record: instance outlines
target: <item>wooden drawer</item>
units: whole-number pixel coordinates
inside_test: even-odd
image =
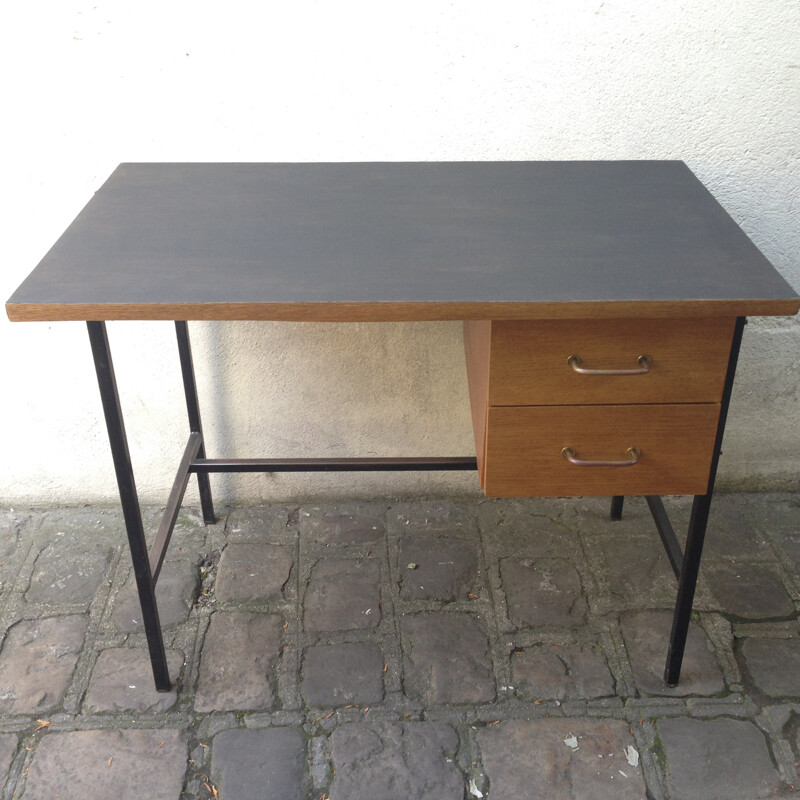
[[[487,417],[482,476],[482,485],[487,495],[500,497],[527,496],[702,494],[706,491],[720,408],[718,404],[671,405],[644,405],[489,407]],[[634,466],[576,466],[563,458],[562,449],[571,447],[579,459],[625,461],[628,448],[637,448],[642,452]]]
[[[690,318],[686,319],[609,319],[587,320],[497,321],[484,325],[483,335],[489,335],[488,405],[560,405],[616,403],[684,403],[717,402],[721,399],[735,321],[731,318]],[[650,357],[649,372],[635,376],[580,374],[567,363],[572,355],[580,357],[582,369],[640,369],[637,359],[644,354]]]

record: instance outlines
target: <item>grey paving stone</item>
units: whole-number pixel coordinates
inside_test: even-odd
[[[545,798],[552,800],[643,800],[647,797],[641,766],[633,766],[629,761],[627,748],[636,748],[627,721],[571,718],[569,719],[511,720],[480,730],[477,736],[485,771],[490,781],[490,796],[493,800],[508,798]],[[638,758],[632,754],[630,761],[638,762]]]
[[[156,586],[156,599],[162,628],[169,628],[185,622],[197,597],[200,584],[200,578],[198,564],[195,560],[182,559],[174,561],[164,561]],[[143,629],[141,608],[132,569],[128,577],[114,600],[113,609],[113,619],[116,626],[122,632],[131,633]]]
[[[4,733],[0,735],[0,786],[3,783],[16,753],[19,743],[16,735],[8,733]]]
[[[472,545],[442,538],[405,538],[399,541],[398,554],[398,569],[400,596],[405,599],[433,599],[447,601],[462,599],[477,587],[479,576],[476,550]]]
[[[722,494],[715,497],[711,509],[704,546],[705,557],[711,556],[758,558],[769,557],[769,550],[754,514],[753,501],[748,495]]]
[[[306,650],[303,662],[301,691],[307,706],[338,706],[352,704],[370,705],[381,702],[384,694],[383,683],[384,657],[377,643],[363,642],[312,646]]]
[[[556,501],[559,506],[555,507],[548,501],[509,500],[487,501],[479,505],[478,516],[483,538],[487,551],[501,557],[514,555],[520,558],[534,559],[560,557],[571,557],[575,550],[580,544],[578,535],[567,528],[557,518],[563,510],[563,501]]]
[[[553,699],[562,700],[599,698],[614,695],[615,685],[604,655],[591,647],[535,645],[513,653],[511,659],[513,683],[518,695],[526,700]]]
[[[335,774],[330,791],[330,800],[410,800],[460,800],[464,797],[465,781],[454,762],[458,743],[457,735],[449,725],[430,722],[372,724],[358,723],[345,724],[336,729],[331,736],[332,757]]]
[[[500,562],[501,579],[506,596],[509,618],[515,626],[522,627],[547,625],[572,627],[582,625],[585,621],[587,610],[587,601],[583,595],[580,578],[574,566],[566,559],[543,559],[532,561],[507,558]]]
[[[791,534],[777,533],[774,538],[778,545],[786,554],[793,563],[796,571],[800,574],[800,536]]]
[[[492,672],[492,662],[486,631],[481,622],[470,614],[460,613],[426,612],[420,614],[404,616],[401,620],[402,643],[404,655],[404,688],[408,697],[427,703],[441,703],[456,704],[489,702],[495,699],[495,688]]]
[[[381,619],[380,596],[380,568],[377,559],[346,559],[332,558],[318,561],[313,567],[304,599],[304,623],[306,631],[328,631],[377,628]]]
[[[603,563],[601,578],[605,583],[612,598],[626,606],[636,606],[673,603],[676,595],[675,577],[658,536],[654,534],[653,538],[640,538],[612,536],[597,537],[596,546],[601,550]]]
[[[758,689],[765,694],[772,697],[800,697],[800,639],[756,638],[749,638],[742,643],[741,652],[746,668]]]
[[[91,529],[79,532],[71,531],[56,533],[58,538],[42,549],[35,562],[30,584],[25,594],[25,599],[30,602],[57,604],[72,604],[88,606],[95,596],[107,572],[115,551],[112,545],[93,538]]]
[[[633,671],[636,684],[640,692],[647,694],[680,696],[691,695],[711,695],[721,693],[725,687],[721,670],[705,633],[696,623],[691,621],[678,686],[670,688],[662,681],[668,647],[672,616],[671,612],[643,611],[623,615],[621,626],[626,647]]]
[[[744,564],[716,565],[711,566],[704,572],[712,592],[719,604],[722,613],[745,619],[759,619],[786,618],[796,614],[796,609],[779,576],[774,570],[757,564]]]
[[[202,560],[209,549],[206,542],[207,534],[215,529],[215,524],[205,525],[200,508],[184,507],[180,510],[174,526],[167,553],[170,560],[191,559]],[[146,508],[142,508],[143,525],[148,542],[152,543],[163,517],[164,508]],[[216,530],[220,530],[224,526],[220,525]],[[216,510],[219,518],[220,508]]]
[[[780,777],[772,762],[763,733],[751,722],[729,719],[704,720],[685,718],[672,718],[658,721],[657,728],[667,761],[667,779],[670,796],[684,800],[729,800],[739,798],[750,800],[772,796],[780,786]]]
[[[263,730],[228,730],[215,735],[212,746],[211,777],[221,796],[224,800],[296,800],[305,796],[304,785],[305,735],[299,727],[277,727]]]
[[[293,564],[292,553],[288,548],[269,544],[241,544],[228,544],[221,554],[214,590],[217,599],[221,601],[244,601],[256,599],[269,599],[279,596],[288,580]]]
[[[12,561],[19,548],[20,536],[22,531],[28,532],[30,523],[28,516],[10,508],[0,508],[0,588],[4,588],[7,581],[12,580],[15,576]]]
[[[294,525],[291,520],[296,516],[297,507],[269,505],[270,506],[256,506],[236,507],[231,509],[227,516],[225,526],[225,539],[230,542],[237,541],[265,541],[277,543],[290,543],[296,536]]]
[[[272,680],[281,645],[281,619],[275,615],[240,612],[216,612],[212,616],[204,642],[194,707],[199,712],[233,710],[269,710],[275,702]]]
[[[413,501],[405,503],[396,503],[388,511],[386,516],[388,532],[394,536],[443,534],[461,537],[474,535],[477,531],[474,506],[470,503],[433,499],[427,500]]]
[[[187,744],[184,732],[169,729],[147,730],[96,730],[46,734],[38,745],[29,770],[24,795],[27,800],[85,800],[89,798],[113,798],[117,800],[139,800],[144,796],[152,798],[176,798],[180,796],[187,764]]]
[[[147,649],[113,648],[101,652],[94,667],[84,702],[84,710],[90,713],[124,711],[166,711],[177,701],[177,691],[174,687],[170,692],[159,692],[155,689],[149,655]],[[181,651],[167,650],[167,662],[170,676],[175,682],[184,662],[184,655]]]
[[[0,651],[0,713],[23,714],[39,714],[50,711],[59,706],[63,699],[81,650],[87,626],[87,619],[83,614],[19,621],[10,628]]]
[[[367,544],[377,542],[383,538],[385,531],[384,515],[385,506],[367,505],[351,510],[341,506],[330,508],[302,508],[299,519],[299,527],[301,534],[320,544],[334,545],[353,544]]]

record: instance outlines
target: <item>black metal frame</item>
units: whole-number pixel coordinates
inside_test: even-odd
[[[470,457],[387,458],[209,459],[206,455],[187,322],[177,320],[175,324],[190,433],[153,545],[148,552],[105,324],[100,321],[88,321],[87,325],[109,438],[140,602],[155,684],[158,691],[168,691],[171,687],[155,592],[156,584],[191,474],[197,476],[203,519],[208,524],[216,521],[208,475],[212,472],[267,472],[477,470],[477,459]],[[678,683],[718,463],[745,319],[740,316],[736,324],[724,387],[717,432],[706,494],[694,497],[685,550],[681,549],[660,497],[648,495],[647,502],[679,583],[664,679],[671,687]],[[618,521],[622,516],[624,496],[614,496],[611,505],[611,518]]]

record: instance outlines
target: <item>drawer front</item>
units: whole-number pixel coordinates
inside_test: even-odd
[[[589,320],[494,321],[491,330],[489,405],[562,405],[616,403],[694,403],[717,402],[721,400],[735,320],[726,318],[691,318],[678,320],[619,319]],[[638,370],[644,367],[638,362],[640,355],[651,358],[647,373],[631,375],[580,374],[568,362],[573,355],[581,360],[574,366],[588,370]]]
[[[483,486],[487,496],[557,496],[702,494],[706,492],[720,408],[718,404],[672,405],[641,405],[510,407],[491,407],[488,411]],[[581,466],[571,463],[562,454],[563,448],[571,448],[576,459],[588,461],[627,461],[629,447],[640,451],[637,462],[630,466]]]

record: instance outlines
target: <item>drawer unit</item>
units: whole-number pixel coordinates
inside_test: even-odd
[[[465,343],[471,403],[481,486],[488,496],[701,494],[706,491],[735,319],[729,318],[635,320],[631,319],[465,322]]]

